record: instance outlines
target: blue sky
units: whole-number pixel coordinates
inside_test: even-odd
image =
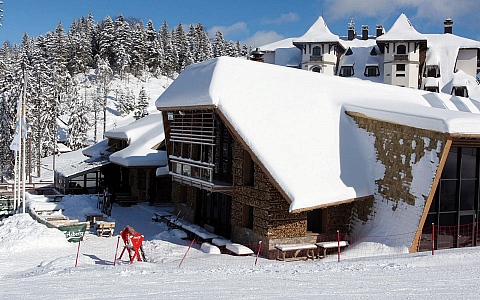
[[[350,18],[354,18],[356,28],[359,32],[362,25],[369,25],[372,35],[377,24],[381,24],[388,30],[401,13],[405,13],[417,30],[423,33],[443,33],[443,21],[447,18],[452,18],[454,22],[453,33],[459,35],[480,41],[480,0],[474,0],[303,0],[223,1],[176,0],[3,0],[4,4],[0,6],[4,11],[0,31],[0,42],[9,41],[13,43],[19,43],[25,31],[30,36],[44,35],[49,31],[53,31],[60,21],[67,30],[73,20],[92,13],[96,22],[108,15],[113,19],[121,13],[126,17],[141,18],[145,23],[151,19],[157,31],[165,19],[170,29],[181,23],[187,25],[201,22],[212,36],[219,28],[227,40],[239,41],[254,46],[260,46],[284,38],[302,36],[321,14],[331,31],[338,35],[346,35]]]

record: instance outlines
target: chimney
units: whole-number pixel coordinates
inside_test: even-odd
[[[355,29],[353,25],[349,25],[348,28],[348,40],[353,40],[356,34]]]
[[[449,18],[447,18],[444,22],[444,32],[445,34],[449,33],[447,34],[452,34],[453,29],[452,31],[453,21]]]
[[[263,57],[264,53],[264,52],[259,49],[261,48],[256,48],[255,50],[251,52],[251,60],[261,62],[263,63],[264,61]]]
[[[378,37],[384,34],[384,29],[382,25],[376,25],[376,37]]]
[[[369,26],[367,25],[362,25],[362,40],[368,40],[369,30]]]

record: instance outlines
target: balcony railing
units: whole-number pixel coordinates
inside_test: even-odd
[[[323,60],[323,56],[310,56],[310,62],[322,62]]]
[[[394,55],[394,60],[399,61],[408,61],[408,54],[396,54],[398,55]]]

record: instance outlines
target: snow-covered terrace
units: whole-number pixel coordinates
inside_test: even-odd
[[[238,135],[247,145],[264,168],[273,178],[291,203],[290,210],[296,211],[308,208],[326,206],[374,194],[374,181],[380,175],[374,167],[375,152],[366,132],[360,129],[344,111],[358,112],[370,117],[414,127],[442,132],[480,135],[480,116],[478,108],[468,99],[456,97],[469,112],[461,111],[451,100],[452,96],[353,79],[326,75],[239,59],[222,57],[188,67],[156,101],[158,110],[216,108],[232,126]]]

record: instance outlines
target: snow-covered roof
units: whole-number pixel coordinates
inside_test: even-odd
[[[105,139],[101,141],[83,149],[82,154],[89,157],[94,157],[107,156],[111,154],[111,152],[107,151],[110,147],[108,144],[108,139]]]
[[[100,168],[100,167],[109,163],[108,157],[102,156],[88,158],[83,155],[81,150],[77,150],[71,152],[63,153],[57,156],[56,159],[55,171],[64,177],[71,178],[79,176],[83,174],[91,172]]]
[[[346,41],[342,40],[341,42],[345,49],[350,49],[352,53],[351,55],[342,55],[339,64],[339,70],[343,66],[354,66],[354,78],[366,79],[370,81],[377,82],[383,82],[383,67],[379,67],[383,65],[383,55],[370,55],[374,47],[377,53],[381,53],[374,39],[363,40],[355,39]],[[373,77],[366,77],[364,74],[366,66],[378,66],[379,76]]]
[[[390,30],[376,39],[378,42],[397,41],[420,41],[427,40],[426,36],[418,32],[412,25],[406,15],[402,13],[396,21]]]
[[[119,139],[128,141],[128,146],[125,148],[110,155],[110,161],[117,164],[127,167],[150,166],[152,167],[167,166],[167,156],[165,151],[152,149],[164,140],[163,122],[162,115],[157,112],[140,119],[128,125],[110,130],[105,133],[105,137]]]
[[[293,40],[296,38],[289,38],[285,39],[278,41],[259,47],[261,51],[267,52],[271,51],[275,51],[278,48],[295,48],[297,47],[293,45]]]
[[[344,112],[349,111],[362,113],[370,117],[414,127],[453,133],[480,134],[480,112],[469,99],[459,98],[473,113],[461,112],[451,100],[451,95],[435,94],[423,91],[370,82],[352,78],[343,78],[250,61],[222,57],[188,67],[156,101],[156,107],[160,109],[216,107],[237,132],[291,201],[290,209],[295,210],[331,204],[373,194],[375,173],[372,169],[373,146],[365,144],[368,139],[352,120]],[[430,104],[430,95],[435,95],[436,101],[444,104],[443,109]],[[340,89],[341,85],[348,88]]]
[[[325,22],[321,15],[317,20],[307,31],[304,35],[298,38],[293,38],[293,43],[324,43],[339,42],[339,37],[331,32]]]

